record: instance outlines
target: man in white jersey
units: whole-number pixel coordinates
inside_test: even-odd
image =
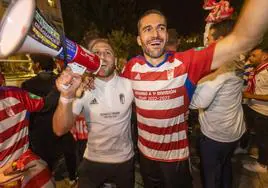
[[[243,63],[238,60],[235,64],[234,62],[226,63],[214,72],[203,78],[199,81],[191,102],[190,108],[195,109],[199,109],[199,120],[202,134],[199,140],[201,163],[201,168],[203,177],[203,186],[207,188],[222,187],[232,187],[232,167],[231,158],[238,141],[246,130],[245,125],[241,100],[242,102],[242,95],[243,81],[242,77],[243,73]],[[208,44],[221,40],[232,31],[235,22],[231,20],[226,20],[219,23],[212,25],[208,34]]]
[[[115,183],[118,187],[125,188],[130,188],[134,187],[134,164],[133,158],[134,154],[131,136],[131,126],[130,122],[131,112],[131,105],[133,100],[133,96],[131,82],[127,79],[119,77],[115,72],[115,64],[116,58],[113,50],[107,39],[95,39],[89,50],[98,55],[103,62],[100,70],[94,81],[95,89],[90,91],[85,91],[83,98],[73,100],[76,90],[81,78],[74,75],[67,69],[57,80],[57,86],[61,93],[58,107],[54,115],[53,124],[54,131],[58,135],[62,135],[71,129],[75,119],[82,111],[89,128],[87,146],[84,155],[84,159],[80,165],[78,172],[79,179],[78,181],[79,187],[86,187],[97,188],[107,181]],[[70,83],[67,81],[72,81],[71,86],[67,89],[62,89],[61,84]]]
[[[138,33],[137,42],[142,47],[144,54],[130,60],[126,65],[123,71],[122,75],[132,81],[132,86],[135,98],[135,102],[137,110],[138,132],[138,146],[141,154],[140,165],[145,187],[148,188],[163,187],[167,188],[176,187],[192,187],[191,178],[188,166],[189,150],[189,145],[187,135],[187,124],[185,120],[188,109],[197,81],[212,70],[219,67],[223,63],[222,59],[228,62],[240,54],[254,47],[261,38],[267,28],[268,20],[268,13],[266,9],[268,2],[267,0],[248,0],[238,23],[233,32],[215,45],[215,43],[205,49],[194,49],[183,52],[165,52],[165,46],[168,39],[166,18],[162,13],[156,10],[151,10],[144,13],[138,21]]]
[[[248,81],[248,86],[244,94],[244,97],[249,99],[248,104],[244,106],[245,115],[246,119],[246,123],[250,125],[249,126],[254,128],[256,132],[256,141],[258,149],[258,153],[259,153],[257,161],[252,164],[244,164],[244,168],[251,171],[256,172],[266,173],[268,164],[268,49],[262,48],[257,48],[252,51],[249,57],[251,64],[255,66],[252,77]]]

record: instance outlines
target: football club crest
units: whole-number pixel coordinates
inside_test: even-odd
[[[170,69],[168,70],[167,71],[167,76],[168,80],[175,78],[174,77],[174,69]]]

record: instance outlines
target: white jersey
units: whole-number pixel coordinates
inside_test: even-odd
[[[236,76],[234,72],[227,72],[219,75],[213,80],[209,80],[198,85],[191,102],[190,108],[195,109],[199,108],[199,121],[201,126],[201,130],[204,135],[216,141],[228,143],[229,142],[233,142],[237,140],[242,136],[246,129],[244,119],[242,105],[241,106],[242,94],[243,80],[237,76]]]
[[[131,136],[131,125],[130,121],[131,115],[131,106],[133,99],[133,93],[130,81],[124,78],[118,77],[116,74],[110,81],[106,82],[99,79],[95,79],[95,89],[91,91],[87,91],[81,99],[76,99],[73,106],[73,113],[78,115],[82,111],[89,127],[88,140],[84,156],[88,160],[107,163],[120,163],[129,160],[134,154]]]
[[[256,74],[255,79],[256,80],[255,87],[255,93],[253,94],[260,95],[268,95],[268,70],[266,69],[265,69]],[[265,101],[252,99],[248,102],[249,107],[255,111],[262,114],[266,116],[268,116],[268,101]]]

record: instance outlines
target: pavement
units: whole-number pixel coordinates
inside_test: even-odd
[[[247,170],[242,167],[243,163],[252,162],[257,159],[255,159],[251,157],[247,154],[238,154],[240,155],[235,155],[232,160],[233,166],[233,188],[268,188],[268,173],[257,173],[251,172]],[[195,154],[195,148],[191,148],[191,160],[193,164],[192,168],[193,182],[194,188],[202,188],[202,185],[200,177],[200,172],[198,166],[199,158]],[[139,170],[139,166],[137,163],[135,166],[135,188],[143,188],[143,184],[141,176]],[[56,187],[59,188],[70,188],[77,187],[77,185],[70,185],[68,179],[65,178],[56,182]],[[104,188],[114,188],[114,186],[107,186]],[[195,138],[192,138],[192,143],[194,143]],[[252,150],[254,151],[250,153],[253,154],[257,151]],[[191,144],[191,146],[194,146],[194,144]]]

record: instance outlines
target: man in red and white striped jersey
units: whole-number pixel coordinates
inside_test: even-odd
[[[29,119],[29,113],[47,109],[52,101],[45,105],[45,100],[37,96],[27,92],[19,88],[11,87],[0,87],[0,185],[9,181],[22,178],[21,187],[42,187],[47,188],[54,187],[52,176],[47,167],[47,164],[36,155],[29,150],[28,127]],[[12,175],[4,175],[8,170],[11,171]],[[12,173],[12,170],[18,170],[18,173]]]
[[[268,13],[264,7],[268,7],[268,0],[252,0],[247,2],[244,10],[233,32],[221,41],[204,49],[194,49],[183,52],[165,52],[165,46],[168,39],[166,18],[162,13],[156,10],[149,10],[142,15],[138,22],[138,33],[137,42],[142,48],[143,52],[143,56],[138,56],[130,60],[126,65],[123,71],[122,75],[131,80],[137,109],[138,131],[138,146],[141,154],[140,165],[145,187],[150,188],[162,187],[166,188],[181,187],[183,188],[192,187],[191,178],[188,162],[189,154],[189,145],[187,135],[187,129],[186,116],[191,98],[196,86],[197,81],[214,69],[218,68],[220,65],[233,59],[238,55],[254,47],[262,36],[267,28],[268,20]]]

